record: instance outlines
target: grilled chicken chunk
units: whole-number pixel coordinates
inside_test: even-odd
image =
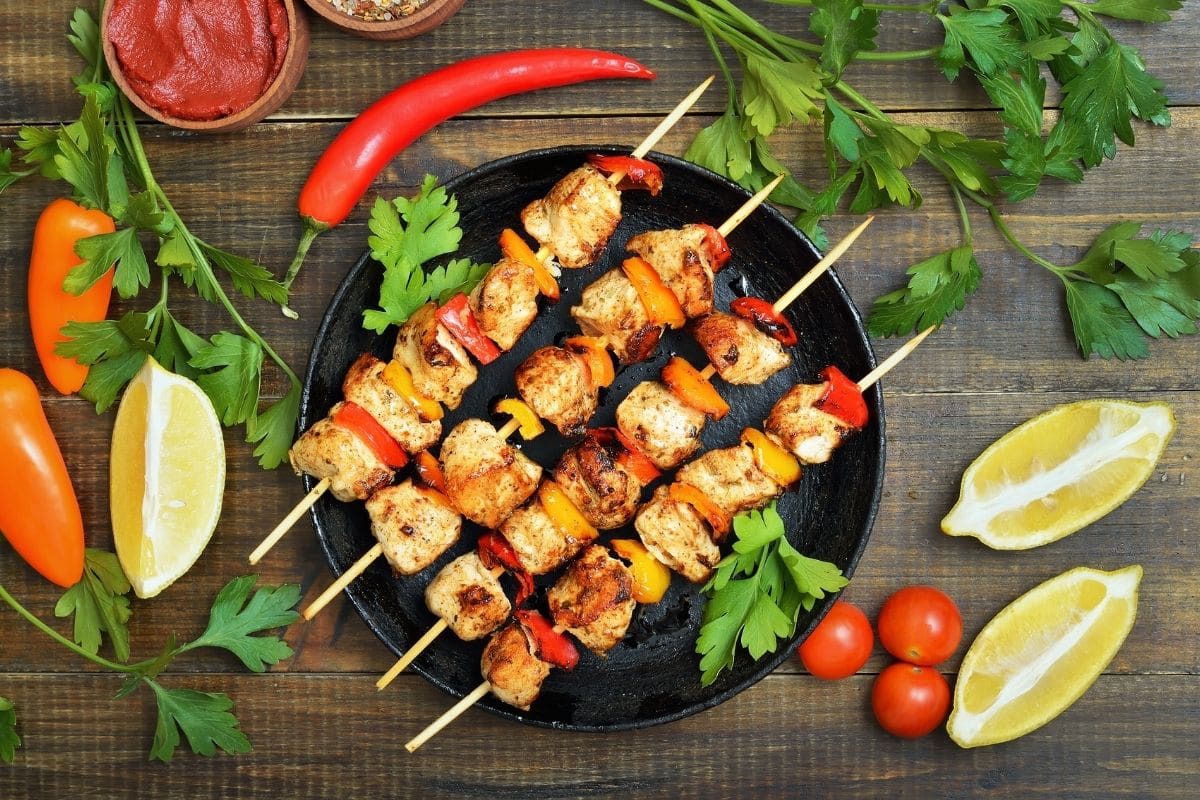
[[[599,389],[594,382],[586,358],[582,355],[557,346],[547,346],[535,350],[515,370],[516,387],[521,397],[539,417],[551,423],[565,436],[575,436],[581,433],[599,405]]]
[[[522,210],[521,218],[527,232],[542,245],[548,247],[565,268],[588,267],[600,253],[615,230],[621,218],[621,193],[595,168],[585,165],[574,170],[558,181],[543,198],[533,201]]]
[[[478,374],[463,346],[435,319],[436,304],[428,303],[416,311],[399,329],[393,356],[411,372],[416,391],[425,397],[440,402],[451,410],[460,404],[464,391],[476,380]]]
[[[744,445],[736,445],[731,447],[711,450],[679,469],[675,480],[697,488],[720,508],[730,518],[742,511],[762,506],[769,500],[781,494],[783,489],[759,469],[755,463],[751,447]]]
[[[707,581],[722,557],[705,522],[690,504],[678,502],[669,496],[669,489],[666,485],[657,487],[650,501],[642,506],[635,519],[635,527],[644,546],[653,556],[689,581],[700,583]]]
[[[328,417],[315,423],[294,443],[289,453],[290,462],[297,474],[306,473],[320,479],[331,478],[330,491],[339,501],[366,500],[376,489],[393,481],[394,473],[356,434],[333,423],[331,418],[343,404],[339,403],[333,406]]]
[[[560,459],[554,473],[555,480],[575,505],[591,524],[601,530],[612,530],[626,525],[634,516],[643,486],[636,477],[615,460],[613,452],[594,435],[589,434],[578,444],[567,450]]]
[[[636,603],[632,597],[632,578],[629,568],[620,560],[612,556],[606,548],[592,544],[577,558],[568,567],[547,593],[548,604],[555,623],[564,627],[593,652],[603,655],[623,639],[629,626]]]
[[[567,536],[555,525],[538,499],[534,499],[511,513],[500,525],[499,532],[512,547],[523,569],[533,575],[540,575],[553,571],[575,556],[589,542]]]
[[[672,469],[696,452],[700,445],[700,436],[705,424],[705,415],[682,402],[662,382],[644,381],[632,390],[618,406],[616,413],[617,425],[623,434],[638,445],[646,455],[661,469]]]
[[[614,269],[602,275],[583,290],[578,305],[572,307],[571,314],[585,335],[603,338],[623,365],[648,360],[656,351],[663,329],[651,321],[633,285],[622,270]]]
[[[720,312],[713,312],[692,323],[692,334],[704,351],[722,379],[731,384],[759,384],[790,364],[791,358],[778,341],[760,331],[747,319]]]
[[[441,466],[446,479],[448,495],[462,514],[472,521],[487,528],[495,528],[517,507],[530,497],[536,489],[541,476],[542,468],[499,437],[495,428],[483,420],[467,419],[457,425],[446,437],[441,448]]]
[[[793,387],[780,398],[772,409],[764,425],[765,432],[774,437],[804,464],[815,464],[827,462],[833,452],[852,431],[843,421],[814,406],[826,393],[828,386],[824,382],[817,384],[799,384]]]
[[[498,579],[484,564],[475,550],[455,559],[440,570],[425,590],[425,602],[430,611],[446,622],[454,634],[467,642],[486,636],[502,624],[513,611]]]
[[[532,268],[514,259],[503,258],[494,264],[469,296],[470,307],[480,328],[501,350],[509,351],[538,315],[537,299],[539,294]]]
[[[635,253],[651,264],[666,286],[675,294],[688,318],[697,317],[712,312],[714,300],[714,279],[713,258],[707,243],[707,229],[698,225],[686,225],[680,229],[643,232],[633,237],[627,245],[627,249]]]
[[[345,399],[358,405],[368,412],[392,437],[408,453],[416,453],[433,445],[441,438],[441,422],[436,420],[427,422],[421,420],[411,403],[396,392],[382,376],[386,363],[370,354],[363,354],[355,362],[345,376],[343,387]]]
[[[501,701],[513,706],[527,710],[538,697],[542,684],[549,674],[551,665],[536,656],[528,636],[520,624],[514,621],[503,628],[492,637],[484,648],[481,660],[481,670],[484,677],[490,684],[490,690]]]
[[[380,489],[366,501],[366,508],[371,520],[372,533],[383,546],[383,554],[396,572],[403,575],[415,574],[431,564],[457,540],[462,528],[461,516],[432,494],[407,481]]]

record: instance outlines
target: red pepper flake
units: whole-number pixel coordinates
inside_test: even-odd
[[[367,21],[390,21],[407,17],[415,13],[427,4],[430,0],[328,0],[331,6],[339,12]]]

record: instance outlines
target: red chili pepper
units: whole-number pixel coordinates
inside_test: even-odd
[[[427,451],[421,451],[415,457],[415,469],[419,480],[426,485],[444,494],[448,491],[444,474],[436,458]]]
[[[767,301],[757,297],[740,297],[732,301],[730,308],[733,313],[752,322],[761,330],[775,339],[784,346],[792,346],[798,343],[798,337],[790,323]]]
[[[662,170],[657,164],[647,160],[630,156],[592,154],[587,157],[587,162],[606,175],[610,175],[620,172],[623,176],[618,183],[618,188],[622,190],[631,189],[647,189],[652,196],[657,196],[661,190],[664,182]]]
[[[293,281],[313,240],[320,233],[343,222],[379,172],[408,145],[441,122],[493,100],[523,92],[602,79],[627,78],[653,79],[655,73],[632,59],[606,51],[573,48],[548,48],[497,53],[466,59],[431,72],[403,84],[371,105],[349,123],[320,157],[301,191],[297,207],[306,227],[285,280],[286,287]]]
[[[572,670],[579,661],[579,653],[572,642],[554,629],[544,617],[535,610],[521,609],[515,612],[515,616],[533,640],[536,650],[535,655],[540,659],[563,669]]]
[[[363,408],[352,402],[346,400],[333,417],[334,424],[349,430],[365,442],[381,461],[390,467],[399,469],[408,463],[408,456],[399,445],[375,419]]]
[[[857,384],[849,378],[836,367],[831,365],[822,370],[819,375],[828,385],[826,392],[816,403],[816,407],[840,419],[855,429],[862,428],[869,420],[869,412],[864,398]]]
[[[636,445],[617,428],[613,427],[594,428],[592,433],[603,445],[607,446],[612,443],[619,445],[619,452],[615,459],[634,476],[642,485],[648,485],[661,477],[661,472],[657,467]]]
[[[731,257],[731,251],[723,234],[715,228],[705,223],[696,223],[705,230],[705,244],[709,252],[709,258],[714,272],[718,271],[726,265]]]
[[[481,330],[469,305],[467,295],[463,293],[458,293],[437,310],[435,315],[440,323],[483,365],[489,364],[501,355],[502,351]]]
[[[499,534],[489,531],[478,538],[477,549],[481,560],[489,569],[504,568],[517,579],[519,585],[515,605],[520,606],[534,593],[534,582],[532,576],[522,567],[519,558],[509,542]]]

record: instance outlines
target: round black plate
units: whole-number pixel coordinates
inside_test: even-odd
[[[575,671],[553,670],[532,710],[523,713],[488,696],[480,704],[490,711],[526,723],[573,730],[616,730],[660,724],[715,705],[762,678],[788,656],[833,601],[829,597],[800,619],[796,638],[757,663],[743,656],[711,686],[701,687],[695,644],[704,600],[698,588],[677,577],[661,603],[639,607],[627,638],[603,660],[585,651]],[[665,188],[656,199],[636,190],[623,193],[624,216],[602,259],[587,270],[563,271],[561,302],[545,309],[513,350],[482,370],[462,405],[444,419],[445,431],[467,416],[489,417],[489,403],[502,395],[515,396],[513,370],[531,351],[576,328],[568,313],[583,287],[626,256],[625,242],[638,232],[702,221],[719,226],[748,196],[741,188],[706,170],[676,158],[654,154],[665,173]],[[877,387],[868,392],[872,421],[826,464],[807,471],[798,488],[778,501],[789,541],[803,553],[836,563],[849,576],[867,540],[881,491],[884,448],[881,395]],[[794,382],[812,382],[822,367],[835,362],[851,377],[866,375],[875,362],[858,313],[835,275],[820,278],[787,312],[802,341],[793,351],[794,364],[759,387],[718,385],[733,410],[722,422],[708,425],[702,438],[707,449],[734,444],[743,426],[759,426],[776,399]],[[593,152],[628,153],[628,147],[595,146],[532,151],[491,162],[451,180],[446,187],[457,197],[464,236],[457,256],[491,263],[499,257],[497,238],[503,226],[519,227],[519,210]],[[340,397],[343,374],[364,350],[389,359],[395,331],[380,337],[361,328],[361,311],[377,304],[382,267],[365,255],[348,274],[330,304],[313,347],[301,410],[302,430],[323,416]],[[819,259],[817,250],[783,216],[765,205],[729,236],[734,258],[718,277],[717,306],[724,309],[737,292],[775,299]],[[423,605],[423,588],[443,564],[474,547],[479,530],[468,523],[459,542],[428,570],[415,576],[396,578],[381,558],[347,589],[352,603],[379,638],[399,655],[436,620]],[[334,572],[339,574],[374,544],[362,503],[341,504],[326,495],[312,510],[318,536]],[[461,697],[480,683],[481,642],[465,643],[447,632],[416,661],[413,668],[450,694]],[[677,352],[702,365],[703,355],[685,333],[665,336],[657,359],[622,370],[604,398],[594,425],[612,425],[616,404],[640,381],[655,378],[669,354]],[[569,443],[551,431],[524,447],[538,463],[550,468]],[[631,527],[615,536],[636,536]]]

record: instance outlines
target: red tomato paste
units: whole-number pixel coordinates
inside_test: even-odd
[[[229,116],[249,106],[267,90],[282,68],[289,41],[287,13],[282,0],[115,0],[106,29],[129,85],[147,104],[172,117],[190,120],[211,120]]]

